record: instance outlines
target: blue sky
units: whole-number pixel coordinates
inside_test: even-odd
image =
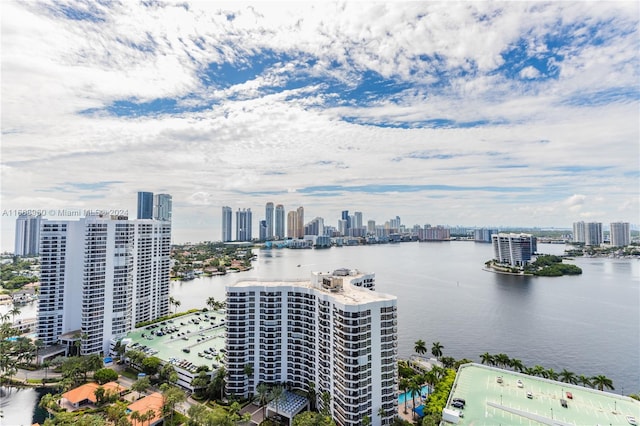
[[[255,222],[263,217],[265,202],[283,203],[288,211],[304,205],[308,220],[321,215],[334,226],[342,210],[358,211],[381,223],[399,214],[405,225],[532,226],[568,227],[576,220],[639,222],[639,12],[637,2],[517,2],[267,3],[34,1],[2,3],[2,147],[2,250],[12,249],[14,209],[128,209],[134,215],[136,190],[171,193],[174,198],[174,242],[220,238],[220,207],[252,208]]]

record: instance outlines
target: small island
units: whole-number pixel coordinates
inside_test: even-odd
[[[487,261],[485,264],[487,268],[499,273],[503,273],[521,275],[530,275],[537,276],[554,277],[566,275],[578,275],[582,274],[582,269],[575,265],[562,263],[564,257],[553,255],[538,255],[535,261],[529,263],[522,267],[517,267],[507,264],[501,264],[494,260]]]

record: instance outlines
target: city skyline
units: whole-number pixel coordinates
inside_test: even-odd
[[[638,192],[639,167],[638,8],[635,2],[395,3],[207,4],[12,2],[2,3],[2,250],[12,251],[17,210],[128,209],[130,218],[135,217],[137,190],[173,195],[172,225],[174,242],[221,240],[221,206],[250,206],[261,221],[266,201],[283,204],[287,211],[304,205],[306,218],[322,217],[333,223],[343,210],[364,212],[378,221],[400,215],[404,224],[460,225],[493,227],[526,226],[569,228],[574,221],[629,222],[636,229],[640,212]]]

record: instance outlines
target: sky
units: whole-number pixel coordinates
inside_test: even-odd
[[[102,210],[125,211],[135,218],[137,190],[173,195],[173,241],[179,243],[221,239],[221,207],[252,208],[255,231],[268,201],[284,205],[286,212],[304,205],[306,222],[317,216],[335,226],[342,210],[363,211],[363,219],[381,223],[400,215],[403,225],[528,226],[570,228],[575,220],[640,223],[640,47],[638,2],[262,2],[71,1],[1,1],[1,170],[2,250],[13,250],[15,215],[22,210],[40,210],[50,219],[62,219],[66,211]]]

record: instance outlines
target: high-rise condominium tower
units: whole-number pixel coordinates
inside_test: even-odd
[[[494,254],[494,259],[501,263],[506,263],[512,266],[524,266],[530,261],[533,254],[537,250],[536,238],[529,234],[499,233],[492,235],[492,239]]]
[[[301,205],[296,211],[297,215],[297,223],[296,238],[304,238],[304,209]]]
[[[585,243],[585,223],[582,221],[578,222],[574,222],[573,225],[573,242],[578,243]]]
[[[275,210],[275,238],[280,240],[284,239],[285,235],[285,210],[283,204],[277,204]]]
[[[290,238],[297,238],[298,220],[298,216],[296,211],[289,211],[287,214],[287,237]]]
[[[222,206],[222,241],[227,242],[232,241],[233,237],[232,236],[232,211],[231,207],[227,206]]]
[[[172,221],[172,199],[171,195],[167,194],[157,194],[154,196],[153,215],[153,219],[157,220],[166,221]]]
[[[624,247],[630,244],[630,224],[627,222],[615,222],[610,224],[610,242],[612,246],[617,247]]]
[[[598,246],[602,244],[603,240],[602,223],[598,222],[590,222],[585,224],[585,245],[590,246]]]
[[[271,202],[267,202],[265,208],[266,233],[266,240],[272,240],[274,236],[274,204]]]
[[[236,212],[236,241],[252,241],[252,213],[250,208],[240,210],[239,208]]]
[[[323,403],[318,396],[327,391],[331,397],[328,410],[339,426],[360,426],[366,415],[373,426],[390,425],[397,414],[398,379],[397,372],[397,297],[375,292],[375,275],[348,270],[338,270],[331,273],[313,273],[310,281],[244,281],[227,287],[226,323],[227,327],[227,393],[244,397],[255,393],[258,382],[275,383],[288,382],[294,390],[308,392],[310,383],[314,383],[319,407]],[[246,365],[252,366],[252,374],[246,376]]]
[[[19,256],[33,256],[39,254],[39,236],[40,232],[41,216],[29,215],[21,215],[16,219],[15,236],[14,245],[15,243],[14,255]]]
[[[153,217],[154,198],[152,192],[138,192],[137,201],[137,219],[152,219]]]
[[[38,337],[46,345],[61,343],[70,346],[81,337],[81,355],[107,353],[110,338],[123,336],[139,322],[152,320],[168,314],[171,225],[169,221],[141,220],[127,220],[127,217],[95,215],[73,221],[56,221],[42,220],[40,239],[41,282],[38,311]]]

